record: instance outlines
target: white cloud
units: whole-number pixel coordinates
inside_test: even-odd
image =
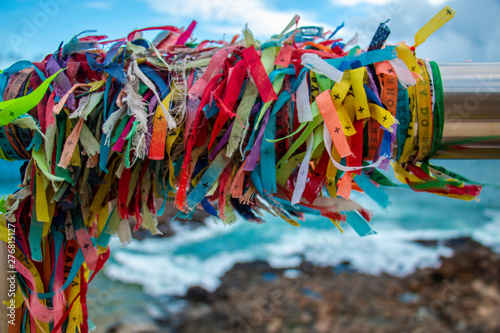
[[[331,0],[331,1],[334,5],[347,6],[354,6],[362,4],[367,4],[376,6],[380,6],[387,5],[391,3],[400,3],[404,0]],[[447,2],[450,2],[450,0],[427,0],[427,2],[433,5],[441,5]]]
[[[384,5],[390,2],[392,0],[333,0],[331,1],[335,4],[333,5],[348,6],[353,6],[361,4],[367,4],[376,5],[381,6],[379,5]]]
[[[500,38],[500,25],[496,23],[500,14],[500,3],[496,0],[482,0],[480,6],[469,0],[454,0],[445,2],[457,10],[457,15],[440,29],[430,36],[426,42],[417,48],[417,54],[421,57],[443,62],[471,60],[476,61],[497,61],[500,48],[497,42]],[[385,1],[386,5],[368,5],[356,7],[348,7],[350,14],[346,19],[346,26],[360,33],[360,45],[367,47],[379,23],[390,19],[388,24],[392,32],[388,40],[389,44],[405,41],[410,45],[414,43],[414,34],[437,13],[443,7],[443,0],[433,0],[421,1],[417,6],[411,1],[402,0],[398,1],[378,0],[379,4]],[[329,0],[333,2],[346,1],[348,0]],[[441,6],[436,5],[437,1],[441,1]],[[366,0],[349,0],[353,1],[368,1]]]
[[[275,10],[268,7],[264,1],[260,0],[215,0],[211,1],[203,0],[186,0],[177,2],[174,7],[170,2],[162,0],[139,0],[146,3],[157,12],[170,15],[182,16],[188,19],[197,18],[211,25],[210,26],[204,25],[204,29],[211,28],[211,33],[230,34],[240,32],[247,22],[250,28],[256,37],[261,38],[267,38],[274,34],[280,33],[295,15],[298,14],[302,17],[300,21],[300,26],[309,25],[323,26],[327,29],[332,29],[330,25],[320,22],[314,21],[315,13],[303,11],[299,13],[285,9]]]
[[[107,10],[113,7],[113,3],[110,1],[90,1],[85,3],[85,7],[93,9],[103,10]]]

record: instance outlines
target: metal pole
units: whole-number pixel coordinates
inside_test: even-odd
[[[447,151],[443,150],[437,152],[434,158],[469,159],[500,159],[500,63],[445,63],[439,65],[443,82],[445,117],[444,129],[442,143],[460,142],[460,148],[455,148]]]

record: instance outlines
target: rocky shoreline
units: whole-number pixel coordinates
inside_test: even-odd
[[[500,332],[500,257],[489,249],[469,238],[460,238],[446,241],[446,245],[454,249],[455,253],[451,258],[442,258],[442,264],[438,269],[431,268],[423,269],[404,277],[397,277],[385,274],[374,276],[355,272],[347,262],[335,267],[318,267],[304,261],[300,267],[278,270],[261,261],[236,265],[221,278],[222,283],[212,294],[200,287],[191,287],[184,298],[186,304],[179,313],[140,323],[118,323],[101,331],[118,333],[133,332],[207,332],[269,333],[286,332],[294,333],[311,332],[477,332]],[[425,246],[437,246],[435,241],[418,241]]]

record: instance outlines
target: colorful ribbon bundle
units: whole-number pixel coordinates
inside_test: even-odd
[[[105,42],[106,36],[77,36],[39,63],[18,62],[0,73],[0,158],[28,160],[22,168],[23,180],[20,190],[2,201],[2,238],[6,243],[16,239],[11,252],[19,286],[15,298],[18,331],[29,332],[88,332],[89,326],[86,304],[87,286],[109,257],[108,239],[116,232],[124,242],[130,239],[129,218],[136,218],[135,230],[141,226],[158,234],[156,215],[162,215],[167,201],[172,201],[182,218],[189,218],[198,207],[227,223],[233,223],[238,215],[249,221],[261,221],[261,212],[265,211],[297,226],[305,213],[326,216],[342,231],[340,222],[347,221],[361,237],[375,233],[368,224],[372,214],[350,199],[351,190],[363,191],[385,208],[389,203],[388,196],[378,187],[395,185],[377,169],[388,170],[391,156],[397,178],[414,189],[471,201],[480,194],[481,186],[468,184],[466,179],[428,162],[440,145],[444,121],[442,84],[437,63],[416,58],[415,50],[428,36],[454,16],[455,10],[447,6],[416,34],[414,46],[385,44],[391,31],[385,23],[380,24],[367,50],[361,50],[354,39],[346,43],[327,35],[318,27],[297,28],[287,33],[299,21],[296,16],[282,33],[261,45],[247,28],[229,43],[222,41],[189,42],[196,21],[185,30],[169,26],[149,28],[163,30],[152,43],[140,38],[140,29],[119,40]],[[164,199],[157,211],[155,198]]]

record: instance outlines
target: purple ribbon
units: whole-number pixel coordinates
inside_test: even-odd
[[[265,129],[269,120],[270,116],[271,108],[268,108],[261,123],[258,135],[256,139],[252,149],[250,153],[246,159],[246,163],[244,169],[246,171],[253,171],[257,164],[258,159],[260,155],[261,145]]]

